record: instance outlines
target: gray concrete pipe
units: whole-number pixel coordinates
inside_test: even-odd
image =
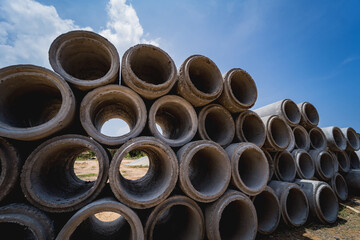
[[[182,147],[177,153],[177,157],[179,162],[179,186],[186,195],[199,202],[205,202],[205,203],[214,201],[220,197],[226,190],[230,181],[231,175],[231,165],[227,154],[221,146],[211,141],[205,140],[191,142]]]
[[[340,129],[337,127],[333,126],[331,127],[321,128],[324,133],[325,137],[326,137],[327,145],[328,146],[330,150],[337,151],[342,151],[346,149],[347,145],[347,141],[344,135]]]
[[[327,143],[325,135],[321,129],[322,128],[314,127],[310,129],[308,133],[309,133],[310,141],[310,148],[316,150],[322,150],[326,149],[327,145]]]
[[[238,68],[233,68],[227,72],[224,76],[224,87],[223,91],[218,100],[220,103],[232,113],[237,113],[242,112],[253,107],[257,99],[257,88],[255,82],[252,78],[249,73],[242,69]]]
[[[21,185],[23,193],[29,202],[35,206],[45,211],[62,213],[76,210],[84,206],[94,200],[100,193],[104,187],[108,178],[109,160],[107,153],[101,145],[95,141],[87,137],[79,135],[72,135],[68,134],[52,138],[43,143],[34,150],[27,159],[22,169],[21,178]],[[96,181],[84,181],[77,177],[74,171],[74,163],[78,155],[89,150],[95,153],[99,166],[98,175]]]
[[[333,159],[334,168],[334,172],[336,173],[339,172],[339,162],[338,162],[336,154],[332,151],[331,150],[327,150],[331,155]]]
[[[351,150],[349,153],[348,151],[350,162],[351,168],[354,169],[359,169],[360,167],[360,151],[352,152]]]
[[[235,124],[232,116],[229,111],[222,106],[218,104],[209,104],[201,109],[198,115],[198,133],[200,138],[204,140],[209,140],[213,141],[217,143],[223,147],[225,147],[231,143],[234,137],[235,133]]]
[[[314,162],[312,158],[308,152],[303,149],[297,149],[291,152],[295,160],[296,167],[297,177],[301,179],[311,179],[314,177],[315,173],[315,166]]]
[[[324,150],[310,150],[309,153],[311,156],[315,164],[315,176],[320,180],[327,181],[331,179],[334,176],[335,172],[335,166],[333,156],[328,151]]]
[[[2,238],[11,239],[27,239],[46,240],[50,240],[54,239],[54,227],[52,221],[46,214],[34,207],[26,204],[14,203],[0,207],[0,230]]]
[[[336,159],[338,163],[339,171],[341,173],[347,173],[351,168],[351,164],[350,159],[348,155],[345,151],[336,151],[338,152],[334,152],[335,158]]]
[[[255,196],[252,200],[257,213],[258,225],[258,232],[265,235],[270,234],[275,231],[279,224],[281,216],[280,208],[280,204],[278,198],[275,193],[273,189],[268,186],[262,192]]]
[[[283,119],[275,115],[271,115],[273,116],[269,116],[261,118],[265,126],[266,134],[266,139],[263,148],[270,151],[281,151],[287,148],[290,143],[291,133],[290,129],[291,130],[284,120]]]
[[[262,150],[264,153],[268,162],[269,169],[269,173],[268,182],[271,181],[272,178],[274,174],[274,163],[271,155],[267,150],[263,149]]]
[[[232,171],[231,183],[237,188],[246,194],[252,196],[256,195],[265,189],[268,181],[269,173],[269,167],[267,159],[264,153],[259,147],[252,143],[235,143],[228,146],[225,150],[229,157],[231,164],[231,173]]]
[[[223,90],[223,79],[220,71],[216,65],[212,60],[207,57],[200,55],[192,55],[185,60],[182,64],[179,70],[178,76],[178,80],[176,89],[177,93],[192,104],[193,106],[198,107],[203,106],[215,100],[219,97]]]
[[[248,110],[241,113],[236,117],[235,124],[236,130],[235,134],[237,139],[241,142],[250,142],[255,144],[261,148],[265,142],[266,136],[265,128],[264,124],[258,114],[250,110]]]
[[[242,239],[255,239],[257,233],[258,223],[256,210],[251,200],[245,194],[232,190],[228,190],[216,201],[207,205],[205,211],[206,233],[208,240],[219,240]]]
[[[301,125],[308,130],[317,126],[319,122],[319,115],[317,110],[311,103],[307,102],[303,102],[298,104],[297,105],[301,114],[301,116],[300,125]]]
[[[19,177],[21,168],[21,160],[18,152],[15,148],[10,142],[5,139],[0,137],[0,190],[1,188],[0,195],[0,202],[12,192],[18,182]]]
[[[73,121],[75,113],[75,98],[68,84],[60,76],[49,70],[44,68],[32,65],[15,65],[0,69],[0,136],[20,140],[30,141],[42,139],[51,135],[69,126]]]
[[[346,128],[342,128],[340,129],[344,135],[347,141],[347,146],[346,150],[351,151],[356,151],[360,149],[360,139],[358,135],[354,129],[350,127]]]
[[[253,110],[255,112],[261,117],[265,117],[271,115],[276,115],[282,118],[288,125],[293,127],[299,124],[301,117],[299,109],[295,103],[291,100],[289,99],[285,99],[270,104],[257,109]]]
[[[172,147],[179,147],[191,141],[195,135],[198,127],[198,118],[196,113],[193,107],[189,102],[182,98],[178,96],[172,95],[166,95],[156,100],[152,105],[149,111],[148,120],[148,124],[151,134],[155,137],[161,140],[167,144]],[[161,129],[161,133],[158,129],[159,126]]]
[[[290,139],[289,144],[286,149],[286,150],[290,152],[294,150],[295,146],[295,136],[293,131],[289,125],[287,125],[288,131],[289,129],[289,133]]]
[[[335,173],[335,174],[329,182],[329,183],[337,197],[340,201],[346,201],[348,197],[348,189],[347,184],[345,179],[341,174],[337,173]]]
[[[119,76],[119,72],[120,62],[118,53],[114,45],[106,39],[98,34],[90,31],[77,30],[68,32],[57,37],[52,43],[49,49],[49,61],[53,69],[74,87],[83,91],[90,90],[105,85],[116,82]]]
[[[296,175],[296,166],[295,161],[293,156],[289,151],[285,150],[280,152],[275,153],[273,157],[274,165],[274,173],[276,177],[279,181],[291,182],[295,179]]]
[[[295,141],[295,149],[303,149],[307,151],[310,149],[310,137],[308,133],[305,128],[300,125],[297,126],[292,129],[294,135]]]
[[[167,145],[159,139],[152,137],[138,137],[130,140],[121,146],[112,159],[109,172],[109,180],[111,189],[118,200],[133,208],[141,209],[153,207],[167,198],[173,190],[176,184],[178,176],[178,165],[177,158],[173,150]],[[121,163],[126,154],[133,150],[143,151],[149,157],[149,168],[145,176],[137,180],[130,180],[126,179],[121,175],[120,168]]]
[[[305,194],[297,184],[279,181],[270,181],[269,185],[274,191],[280,202],[280,207],[282,218],[285,224],[289,226],[293,226],[297,227],[302,225],[306,223],[309,213],[309,203],[307,198]]]
[[[345,173],[345,178],[348,188],[349,192],[350,192],[356,196],[360,196],[360,169],[351,169],[346,175]]]
[[[326,224],[335,222],[338,216],[339,206],[337,197],[331,187],[326,183],[321,181],[307,180],[301,179],[296,179],[295,183],[298,184],[306,195],[309,203],[309,207],[311,214],[323,223]]]
[[[107,85],[93,90],[86,95],[82,101],[80,107],[80,120],[83,127],[88,134],[90,136],[99,142],[107,146],[119,146],[130,139],[138,136],[143,130],[145,126],[147,118],[147,111],[144,102],[138,94],[129,88],[123,86],[113,85]],[[111,119],[116,119],[114,118],[122,119],[128,124],[130,131],[119,136],[108,136],[102,133],[101,129],[105,122]]]
[[[146,222],[144,230],[145,235],[145,239],[152,240],[167,240],[171,239],[182,240],[180,239],[186,240],[190,239],[195,240],[203,240],[205,233],[205,220],[202,211],[196,202],[185,196],[176,195],[167,199],[155,207],[151,212]]]
[[[111,198],[102,198],[91,203],[78,210],[67,222],[62,228],[55,240],[72,239],[87,239],[91,240],[104,239],[113,240],[117,239],[136,240],[143,240],[144,238],[143,227],[139,218],[133,210],[125,205]],[[97,216],[104,212],[108,212],[112,213],[115,219],[111,221],[103,221]]]
[[[163,96],[169,92],[177,81],[177,70],[173,59],[164,51],[158,47],[146,44],[138,44],[128,49],[123,55],[121,65],[121,79],[123,83],[132,89],[144,98],[147,99],[154,99]]]

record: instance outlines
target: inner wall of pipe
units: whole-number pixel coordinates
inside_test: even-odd
[[[314,148],[319,149],[323,148],[325,144],[326,139],[324,137],[318,129],[317,131],[314,127],[309,133],[311,144],[312,144]]]
[[[360,167],[360,161],[359,157],[355,152],[351,151],[348,156],[349,156],[351,167],[353,169],[359,169]]]
[[[242,126],[242,131],[244,136],[248,142],[251,142],[259,146],[261,144],[264,142],[265,134],[265,128],[263,123],[260,118],[254,115],[246,115],[244,118]]]
[[[227,115],[224,115],[224,111],[220,109],[214,108],[211,109],[209,108],[206,115],[205,120],[205,126],[206,132],[209,138],[213,141],[221,145],[225,145],[231,141],[234,133],[234,126],[233,119],[228,117]]]
[[[320,208],[320,209],[324,217],[327,221],[330,221],[336,219],[338,214],[338,202],[336,197],[332,191],[331,188],[327,187],[325,187],[320,190],[319,202]]]
[[[342,150],[344,150],[346,145],[346,142],[344,137],[341,131],[337,128],[333,128],[333,136],[336,146]]]
[[[108,50],[99,42],[91,39],[81,38],[81,40],[76,40],[69,41],[63,46],[61,50],[61,54],[59,60],[61,65],[67,74],[73,77],[83,80],[93,80],[101,78],[107,74],[111,67],[111,56]]]
[[[257,96],[257,91],[256,86],[253,80],[249,74],[243,71],[236,71],[231,77],[230,84],[232,92],[235,97],[240,103],[248,105],[252,105],[256,100]]]
[[[333,175],[334,171],[333,159],[332,159],[330,154],[322,154],[320,157],[320,165],[321,171],[322,171],[326,178],[330,178]]]
[[[307,154],[301,154],[299,158],[299,165],[302,173],[306,179],[309,179],[313,177],[314,173],[314,166],[312,158]]]
[[[25,227],[21,224],[10,222],[0,222],[0,230],[1,234],[5,237],[7,236],[11,238],[12,239],[20,239],[35,240],[37,239],[33,232],[29,229],[30,228]]]
[[[302,132],[301,128],[294,128],[293,133],[294,133],[295,141],[296,145],[298,149],[305,149],[307,146],[307,139],[305,134],[307,133],[303,131]]]
[[[280,154],[278,161],[278,167],[277,165],[279,175],[280,175],[282,181],[293,181],[294,175],[295,177],[296,168],[294,160],[291,155],[292,154]]]
[[[348,129],[347,132],[347,138],[351,146],[353,146],[353,148],[357,149],[359,146],[360,142],[359,137],[356,133],[356,132],[351,131],[353,130]]]
[[[277,226],[280,212],[279,211],[279,204],[277,200],[276,201],[276,196],[266,191],[263,191],[263,192],[256,196],[254,201],[253,203],[256,209],[258,222],[258,227],[261,231],[266,232],[271,232]]]
[[[279,147],[284,148],[287,146],[289,138],[288,129],[285,123],[281,120],[277,118],[273,118],[270,123],[271,124],[270,128],[271,134],[275,142]]]
[[[307,103],[304,108],[305,114],[310,122],[314,125],[317,125],[319,121],[319,116],[317,111],[315,107],[311,104]]]
[[[294,225],[298,225],[302,224],[306,221],[307,217],[307,213],[306,208],[307,210],[307,205],[305,197],[301,190],[294,188],[293,188],[289,190],[289,191],[286,202],[286,210],[288,214],[290,220]]]
[[[295,123],[299,123],[301,117],[298,106],[292,101],[285,101],[284,106],[284,112],[286,116],[287,119],[291,121],[289,122]]]
[[[338,195],[341,196],[341,199],[346,199],[348,194],[347,187],[346,183],[343,177],[341,177],[337,176],[335,179],[335,188],[337,189],[335,189]]]

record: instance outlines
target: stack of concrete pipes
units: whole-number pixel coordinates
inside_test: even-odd
[[[49,58],[53,71],[33,65],[16,65],[0,69],[0,205],[0,232],[14,239],[243,239],[254,239],[258,233],[269,234],[275,231],[280,221],[289,226],[301,226],[309,219],[329,223],[335,222],[338,214],[338,201],[347,200],[348,188],[355,194],[359,194],[360,177],[359,138],[353,128],[340,129],[336,127],[318,128],[319,116],[314,106],[308,102],[296,104],[289,98],[255,110],[250,110],[257,98],[257,88],[251,76],[240,68],[231,69],[223,76],[213,61],[206,56],[194,55],[187,58],[178,70],[170,56],[158,47],[144,44],[137,45],[127,50],[121,60],[114,46],[100,35],[85,31],[72,31],[56,37],[50,48]],[[150,166],[145,176],[137,180],[127,180],[119,170],[123,157],[132,150],[144,151],[149,158]],[[78,178],[73,170],[76,156],[89,149],[94,153],[99,164],[99,173],[96,181],[85,181]],[[116,137],[105,135],[100,131],[105,122],[114,118],[123,119],[129,126],[130,132]],[[109,211],[122,215],[111,222],[100,221],[95,214]],[[117,150],[113,157],[109,152],[110,148]]]

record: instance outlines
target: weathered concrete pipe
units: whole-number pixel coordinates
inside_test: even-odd
[[[0,207],[0,231],[3,237],[1,238],[16,239],[26,239],[49,240],[54,239],[54,227],[52,221],[46,214],[34,207],[30,205],[24,204],[14,203]]]
[[[324,150],[310,150],[309,153],[311,156],[315,164],[315,176],[319,179],[324,181],[328,181],[329,180],[334,176],[335,172],[334,160],[333,157],[328,151]]]
[[[68,84],[59,76],[50,70],[40,67],[32,65],[15,65],[0,69],[0,136],[20,140],[30,141],[42,139],[67,127],[72,123],[75,113],[75,98]]]
[[[280,117],[290,126],[295,126],[299,124],[301,117],[299,109],[295,103],[291,100],[289,99],[285,99],[262,107],[254,110],[260,117],[265,117],[271,115],[276,115]]]
[[[307,180],[301,179],[296,179],[295,183],[298,184],[303,191],[306,195],[308,200],[311,214],[318,219],[323,223],[334,223],[337,219],[339,207],[337,197],[331,187],[326,183],[321,181]]]
[[[227,154],[222,147],[214,142],[206,140],[197,141],[191,142],[182,147],[177,153],[177,157],[179,162],[179,186],[186,195],[199,202],[205,202],[205,203],[214,201],[220,197],[226,190],[230,181],[231,175],[231,168],[230,161]]]
[[[252,143],[235,143],[228,146],[225,150],[227,153],[231,162],[231,183],[237,188],[246,194],[252,196],[256,195],[265,189],[268,181],[269,173],[269,167],[267,159],[264,153],[259,147]]]
[[[297,149],[291,152],[295,160],[296,167],[297,177],[301,179],[311,179],[314,177],[315,173],[315,166],[314,162],[312,158],[308,152],[303,149]]]
[[[39,208],[45,211],[52,212],[68,212],[76,210],[88,204],[98,196],[104,187],[108,178],[109,160],[107,153],[101,145],[95,141],[87,137],[79,135],[71,135],[69,134],[49,139],[34,150],[27,159],[22,169],[21,178],[21,185],[23,193],[30,203]],[[98,175],[96,181],[84,181],[77,177],[74,171],[74,164],[77,156],[83,152],[91,150],[95,155],[99,165]]]
[[[342,175],[338,173],[334,173],[336,174],[334,175],[329,183],[332,188],[338,199],[342,201],[346,201],[348,197],[348,189],[346,181]]]
[[[346,150],[351,151],[356,151],[360,149],[360,139],[358,135],[354,129],[350,127],[346,128],[342,128],[340,129],[344,135],[347,141],[347,146]]]
[[[268,182],[271,181],[272,177],[273,177],[275,169],[274,171],[275,166],[274,168],[274,163],[271,155],[267,150],[263,149],[262,150],[264,153],[268,162],[269,169],[269,173]]]
[[[174,62],[170,56],[164,51],[158,47],[146,44],[138,44],[128,49],[123,55],[121,65],[121,79],[123,83],[132,89],[144,98],[149,99],[154,99],[162,96],[168,93],[172,88],[176,82],[177,78],[177,70]]]
[[[153,207],[167,198],[175,187],[178,176],[178,165],[177,158],[174,152],[170,147],[160,140],[153,137],[138,137],[130,140],[121,146],[112,159],[109,172],[109,180],[111,189],[117,199],[129,206],[133,208],[141,209]],[[143,151],[149,157],[149,168],[145,176],[136,180],[129,180],[124,178],[121,174],[120,169],[120,165],[126,154],[133,150]]]
[[[303,225],[307,220],[309,213],[309,203],[307,198],[305,194],[297,184],[279,181],[270,181],[269,185],[274,191],[279,200],[282,218],[285,224],[289,226],[293,226],[297,227]]]
[[[118,53],[114,45],[106,39],[98,34],[90,31],[77,30],[68,32],[57,37],[52,43],[49,50],[49,60],[53,69],[74,87],[84,91],[108,84],[116,82],[119,76],[119,72],[120,62]]]
[[[203,240],[205,233],[205,220],[202,211],[196,202],[185,196],[176,195],[167,199],[158,205],[153,209],[146,222],[144,230],[145,235],[145,239],[152,240],[166,240],[170,239],[185,240],[191,239],[196,240]]]
[[[91,240],[104,239],[113,240],[117,239],[136,240],[143,240],[144,238],[143,228],[140,220],[136,213],[132,209],[121,203],[111,198],[102,198],[91,203],[78,210],[67,222],[63,227],[57,236],[55,240],[72,239],[87,239]],[[101,214],[107,212],[113,215],[114,220],[110,221],[109,220],[103,221],[101,218]]]
[[[290,143],[291,134],[291,130],[284,120],[283,119],[275,115],[271,115],[273,116],[269,116],[261,118],[265,126],[266,134],[266,139],[263,148],[270,151],[281,151],[287,148]]]
[[[321,128],[326,138],[327,144],[330,150],[337,151],[342,151],[346,149],[347,145],[346,139],[344,135],[340,129],[337,127],[333,126],[331,127]]]
[[[138,94],[129,88],[123,86],[113,85],[109,85],[97,88],[87,94],[82,100],[80,108],[80,120],[83,127],[90,136],[102,144],[109,146],[119,146],[130,139],[138,136],[143,130],[145,126],[147,118],[147,111],[144,102]],[[117,118],[122,119],[128,124],[130,131],[119,136],[107,136],[101,132],[102,127],[106,121]]]
[[[148,120],[148,124],[151,134],[157,138],[161,140],[172,147],[179,147],[191,141],[195,135],[198,127],[198,118],[196,113],[193,107],[189,102],[182,98],[178,96],[172,95],[166,95],[156,100],[152,105],[149,111]],[[157,129],[160,127],[161,128],[161,132]]]
[[[310,141],[310,148],[316,150],[323,150],[327,147],[327,143],[325,135],[321,129],[322,128],[314,127],[310,129],[308,133],[309,133]]]
[[[193,106],[198,107],[203,106],[215,100],[219,97],[223,90],[223,79],[220,71],[216,65],[212,60],[207,57],[200,55],[192,55],[185,60],[182,64],[179,70],[178,77],[177,85],[176,89],[178,94],[191,103]]]
[[[292,129],[294,135],[295,141],[295,148],[298,149],[303,149],[307,151],[310,149],[310,137],[308,133],[305,128],[300,125],[297,126]]]
[[[356,196],[360,196],[360,169],[351,169],[346,175],[345,173],[345,178],[348,188],[349,192],[350,192]]]
[[[11,193],[15,186],[18,182],[19,177],[21,168],[21,162],[19,154],[17,150],[10,142],[5,139],[0,137],[0,190],[1,188],[0,195],[0,202]]]
[[[209,240],[217,240],[240,239],[255,239],[257,233],[258,223],[256,210],[251,200],[245,194],[232,190],[228,190],[216,201],[206,206],[205,212],[206,230],[206,235]]]
[[[287,125],[288,130],[289,128],[289,133],[290,139],[289,144],[286,149],[286,150],[290,152],[294,150],[295,146],[295,136],[293,131],[289,125]]]
[[[236,117],[235,124],[236,130],[235,134],[237,138],[240,142],[250,142],[255,144],[259,147],[261,148],[265,142],[266,136],[265,128],[264,124],[258,114],[250,110],[248,110],[241,113]]]
[[[255,82],[252,78],[249,73],[242,69],[238,68],[233,68],[227,72],[224,76],[224,87],[223,91],[218,100],[224,107],[232,113],[237,113],[242,112],[252,107],[255,103],[257,99],[257,90]]]
[[[262,234],[270,234],[275,231],[279,224],[281,216],[280,208],[280,204],[278,198],[275,193],[273,189],[267,186],[261,193],[255,196],[252,200],[255,207],[257,213],[258,225],[258,232]]]
[[[334,152],[335,158],[337,160],[339,169],[339,172],[343,173],[347,173],[351,168],[351,164],[350,159],[348,155],[345,151],[336,151],[338,152]]]
[[[348,153],[350,161],[351,169],[359,169],[360,167],[360,151],[353,152],[352,151],[348,152]]]
[[[301,125],[308,130],[317,126],[319,122],[319,115],[317,109],[311,103],[307,102],[303,102],[296,105],[298,106],[301,116],[300,125]]]
[[[274,165],[274,173],[276,177],[276,179],[281,180],[279,181],[291,182],[295,179],[296,175],[296,166],[295,161],[293,156],[289,151],[285,150],[284,151],[275,153],[273,157]]]
[[[235,133],[235,124],[232,116],[229,111],[222,106],[218,104],[209,104],[201,109],[198,116],[198,132],[201,139],[214,141],[223,147],[225,147],[231,143],[234,137]]]

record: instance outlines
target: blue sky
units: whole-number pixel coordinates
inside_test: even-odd
[[[255,81],[258,89],[258,97],[255,108],[286,98],[290,98],[297,103],[309,100],[317,109],[320,116],[320,127],[333,126],[352,127],[360,133],[360,1],[352,0],[327,1],[281,0],[245,0],[224,1],[219,0],[197,1],[186,0],[178,1],[169,1],[159,0],[155,1],[93,0],[82,1],[66,0],[0,0],[0,67],[21,63],[30,63],[50,67],[47,58],[48,46],[57,35],[75,29],[88,29],[100,33],[114,43],[120,54],[136,43],[143,42],[155,44],[169,53],[178,67],[191,54],[202,54],[212,59],[223,73],[234,67],[239,67],[248,71]]]

